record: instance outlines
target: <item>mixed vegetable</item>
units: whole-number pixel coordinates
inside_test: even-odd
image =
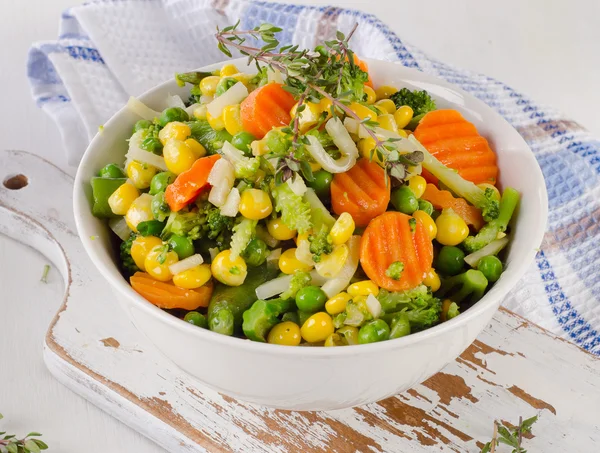
[[[242,73],[231,63],[217,71],[177,74],[177,83],[191,85],[189,100],[169,95],[166,109],[159,113],[132,98],[128,107],[141,118],[133,127],[124,167],[108,164],[91,180],[94,216],[106,218],[120,240],[121,269],[133,288],[151,303],[198,327],[259,342],[296,346],[302,344],[332,346],[364,344],[402,337],[451,319],[483,297],[487,289],[500,278],[504,266],[498,256],[509,241],[509,223],[520,198],[515,189],[498,190],[496,156],[483,136],[456,110],[438,109],[428,92],[371,84],[367,66],[348,47],[349,36],[339,33],[310,52],[294,46],[279,46],[274,25],[265,24],[244,32],[235,25],[218,31],[219,48],[228,56],[235,48],[257,64],[257,74]],[[245,45],[246,37],[264,41],[261,48]]]

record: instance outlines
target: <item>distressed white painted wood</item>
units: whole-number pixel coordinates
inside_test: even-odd
[[[600,360],[507,311],[500,311],[474,344],[455,362],[427,381],[402,395],[363,407],[326,413],[297,413],[267,409],[238,402],[207,389],[163,358],[134,328],[112,300],[111,293],[84,253],[74,230],[71,209],[71,178],[43,160],[23,152],[0,152],[0,167],[8,174],[26,174],[30,183],[21,190],[0,189],[0,232],[33,246],[55,263],[65,279],[66,290],[65,303],[49,328],[43,353],[47,366],[57,379],[96,405],[158,443],[170,452],[231,451],[250,453],[260,452],[359,451],[412,452],[425,451],[477,451],[482,442],[490,438],[493,419],[515,422],[518,417],[540,413],[541,419],[534,427],[535,438],[527,441],[530,451],[594,451],[600,440]]]

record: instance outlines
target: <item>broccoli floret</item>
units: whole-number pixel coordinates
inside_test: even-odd
[[[441,297],[447,298],[459,304],[468,299],[472,304],[482,298],[488,285],[488,281],[481,271],[471,269],[461,274],[447,278],[443,281],[441,287],[435,294]]]
[[[403,88],[389,97],[398,108],[405,105],[412,107],[414,117],[423,115],[428,112],[436,109],[436,104],[427,91],[412,91],[406,88]]]
[[[206,213],[206,224],[208,229],[206,237],[209,239],[216,239],[225,231],[232,231],[234,224],[234,218],[221,215],[220,209],[207,202],[204,206]]]
[[[280,322],[278,317],[282,314],[291,311],[295,306],[293,299],[285,299],[279,298],[270,300],[257,300],[251,307],[243,313],[243,320],[242,329],[247,338],[254,341],[262,342],[266,342],[266,337],[270,329]]]
[[[231,241],[231,259],[234,260],[245,250],[252,238],[256,232],[257,220],[254,220],[243,218],[240,222],[233,227],[233,235]]]
[[[238,149],[234,147],[231,143],[227,141],[223,144],[222,151],[223,154],[235,168],[235,177],[239,179],[245,179],[252,180],[255,178],[256,174],[260,167],[260,159],[247,157]]]
[[[219,131],[215,131],[206,120],[201,120],[197,121],[189,121],[184,123],[189,126],[191,130],[191,138],[193,138],[203,145],[208,150],[209,154],[213,154],[223,147],[223,144],[227,141],[231,142],[233,137],[224,129]]]
[[[498,234],[506,230],[521,196],[518,191],[509,187],[504,190],[499,207],[499,213],[496,219],[492,220],[479,231],[476,236],[470,236],[466,238],[463,244],[466,251],[472,253],[480,249],[489,244],[497,238]],[[493,190],[488,188],[486,191]]]
[[[460,314],[459,311],[459,307],[457,303],[455,302],[450,302],[449,304],[445,304],[443,305],[442,314],[442,318],[446,320],[452,319]]]
[[[309,273],[301,271],[296,271],[291,279],[289,288],[279,296],[284,299],[295,298],[297,292],[301,289],[311,284],[312,279]]]
[[[184,210],[177,212],[171,212],[168,218],[167,223],[162,234],[163,240],[174,234],[187,237],[192,240],[196,240],[204,238],[226,242],[226,237],[233,227],[235,218],[225,217],[221,215],[219,209],[206,201],[204,201],[198,204],[198,208],[191,211]]]
[[[128,277],[140,271],[140,270],[133,259],[131,255],[131,248],[133,242],[137,236],[135,233],[131,233],[129,238],[125,241],[120,244],[120,252],[121,266],[123,274]]]
[[[481,209],[484,220],[489,221],[497,218],[499,214],[499,203],[495,196],[493,189],[489,188],[483,190],[470,181],[464,179],[456,172],[452,169],[444,165],[436,158],[412,135],[408,139],[419,148],[418,149],[423,152],[424,158],[422,166],[432,174],[451,191],[457,195],[465,199],[477,208]]]
[[[365,97],[364,88],[365,83],[367,82],[369,78],[368,73],[364,71],[357,65],[353,61],[353,57],[349,57],[349,62],[343,66],[341,76],[339,87],[337,96],[347,93],[347,97],[351,100],[358,101],[363,101]]]
[[[390,292],[386,290],[381,290],[377,297],[382,306],[383,311],[387,314],[382,317],[391,325],[399,313],[405,313],[408,317],[411,331],[418,331],[429,327],[439,322],[442,305],[440,299],[434,297],[425,285],[420,285],[410,291],[396,292]]]
[[[272,190],[272,194],[275,201],[275,209],[282,214],[282,219],[285,225],[289,228],[297,231],[301,234],[305,233],[312,227],[311,218],[311,209],[309,203],[304,200],[301,196],[295,194],[286,182],[277,186]]]
[[[322,225],[318,233],[316,234],[309,235],[308,239],[310,243],[310,251],[313,255],[313,261],[316,263],[320,262],[323,254],[329,254],[333,251],[333,247],[331,239],[329,235],[330,229],[326,225]]]
[[[391,264],[385,272],[386,276],[394,280],[399,280],[401,277],[404,270],[404,264],[400,261],[396,261]]]

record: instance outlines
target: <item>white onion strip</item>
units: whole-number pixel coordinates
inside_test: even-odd
[[[185,104],[179,95],[170,95],[170,93],[167,97],[166,103],[168,107],[178,107],[185,110],[186,109]]]
[[[293,275],[285,275],[285,276],[273,279],[263,284],[256,288],[256,295],[258,299],[268,299],[284,292],[289,289]],[[328,281],[321,276],[314,270],[310,272],[311,278],[311,285],[320,286],[326,283]]]
[[[114,233],[122,240],[125,241],[130,238],[131,231],[128,226],[126,222],[124,217],[120,217],[116,218],[111,218],[109,221],[109,226]]]
[[[204,262],[203,257],[199,254],[195,254],[175,263],[169,266],[169,271],[174,275],[181,273],[197,266]]]
[[[382,312],[382,308],[381,304],[377,298],[372,294],[367,295],[366,304],[368,310],[375,319],[379,318]]]
[[[238,104],[248,96],[248,91],[242,82],[238,82],[230,88],[224,93],[213,100],[207,105],[208,112],[215,118],[220,116],[224,108],[230,105]]]
[[[127,103],[127,108],[131,111],[144,119],[151,121],[156,117],[160,116],[160,112],[154,110],[147,106],[136,98],[131,96]]]
[[[321,288],[326,294],[330,298],[342,291],[347,287],[356,271],[359,264],[360,243],[361,237],[356,235],[351,237],[347,244],[349,248],[349,255],[342,269],[335,278],[328,280]]]
[[[151,152],[144,150],[140,147],[142,130],[141,130],[132,135],[129,141],[129,146],[128,151],[125,157],[127,163],[134,160],[154,166],[162,171],[166,171],[168,170],[163,157],[156,155]]]

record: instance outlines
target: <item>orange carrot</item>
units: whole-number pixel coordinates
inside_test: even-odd
[[[357,226],[363,227],[367,225],[370,220],[386,211],[390,198],[390,189],[389,184],[386,185],[384,170],[375,162],[370,162],[367,158],[362,158],[347,172],[335,174],[331,186],[331,195],[333,211],[339,216],[344,212],[351,214]]]
[[[130,279],[130,283],[134,290],[151,303],[163,309],[173,309],[178,308],[188,310],[194,310],[200,307],[207,307],[209,303],[213,290],[213,283],[211,281],[199,288],[193,290],[180,288],[171,283],[162,282],[155,280],[147,274],[142,272],[136,272]]]
[[[363,269],[369,278],[379,286],[390,291],[404,291],[413,288],[422,283],[426,273],[431,269],[433,258],[433,246],[425,227],[420,220],[399,212],[389,211],[372,220],[363,233],[360,248],[360,262]],[[404,266],[400,277],[397,281],[386,275],[389,266],[396,262],[401,262]],[[416,221],[411,229],[411,219]]]
[[[190,169],[178,175],[174,182],[168,186],[165,192],[165,199],[169,206],[172,212],[177,212],[194,200],[203,188],[208,185],[208,176],[216,161],[221,157],[218,153],[210,156],[204,157],[196,160]]]
[[[426,114],[421,120],[414,133],[415,137],[426,147],[428,151],[445,165],[456,170],[464,178],[477,184],[485,182],[495,184],[498,176],[498,169],[496,163],[496,156],[490,147],[486,139],[479,134],[475,126],[464,119],[460,112],[453,110],[436,110]],[[423,175],[428,182],[437,184],[437,179],[427,171],[423,171]]]
[[[291,121],[290,111],[296,102],[292,94],[282,88],[282,84],[270,83],[251,92],[249,96],[241,103],[241,118],[244,130],[250,133],[259,139],[263,138],[272,128],[277,127],[287,126]]]
[[[463,198],[454,198],[452,194],[448,191],[438,189],[434,184],[427,184],[426,189],[421,198],[431,203],[435,209],[441,210],[450,208],[464,220],[468,225],[472,225],[477,231],[485,224],[480,210],[475,207],[470,205]]]

